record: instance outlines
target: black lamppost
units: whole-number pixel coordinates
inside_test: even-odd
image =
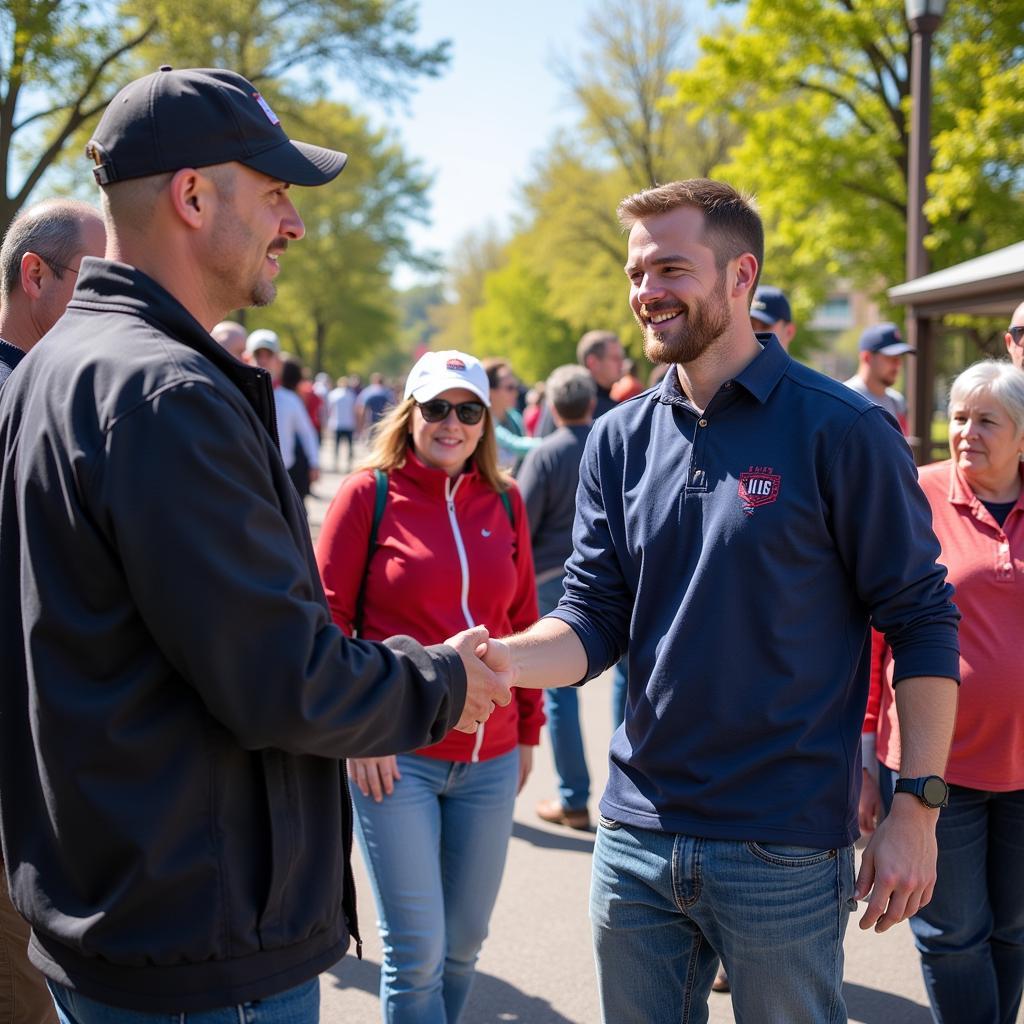
[[[910,79],[912,104],[908,175],[907,231],[906,248],[906,279],[912,280],[928,273],[928,257],[924,246],[927,224],[923,208],[927,196],[926,179],[931,163],[931,37],[940,24],[947,0],[905,0],[906,16],[912,39]],[[918,464],[930,461],[935,356],[930,319],[918,316],[912,304],[907,313],[907,341],[917,349],[917,356],[911,362],[912,371],[906,375],[911,417],[911,435],[916,439],[915,452]]]

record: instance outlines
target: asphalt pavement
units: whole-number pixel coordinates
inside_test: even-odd
[[[461,1024],[596,1024],[600,1021],[587,910],[593,834],[545,824],[532,810],[539,800],[556,794],[550,746],[545,735],[537,752],[533,772],[517,802],[505,876],[479,963],[476,980]],[[929,1024],[931,1018],[909,927],[904,922],[883,935],[860,931],[852,917],[845,944],[846,961],[844,991],[850,1021],[866,1024]],[[380,1014],[378,996],[380,951],[371,892],[358,849],[354,859],[364,946],[362,962],[350,955],[321,977],[322,1019],[326,1024],[379,1024]],[[591,817],[596,820],[597,804],[606,776],[606,751],[611,732],[610,674],[580,689],[581,716],[592,779]],[[341,478],[329,472],[313,489],[321,497],[308,503],[314,533]],[[709,1024],[726,1024],[735,1020],[728,994],[711,994]]]

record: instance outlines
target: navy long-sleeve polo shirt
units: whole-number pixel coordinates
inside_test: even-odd
[[[760,335],[764,350],[733,380],[725,382],[702,413],[681,394],[674,366],[659,387],[625,403],[596,421],[582,460],[574,534],[563,599],[554,615],[574,628],[587,651],[589,679],[614,663],[628,647],[629,685],[626,720],[611,740],[609,783],[600,806],[604,815],[636,826],[714,838],[788,843],[828,849],[856,838],[860,735],[868,684],[866,649],[869,621],[885,634],[895,656],[896,680],[919,675],[958,678],[957,614],[909,449],[892,417],[851,390],[791,360],[772,335]]]

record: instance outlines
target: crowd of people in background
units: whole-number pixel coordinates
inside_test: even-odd
[[[713,988],[730,989],[740,1018],[806,1021],[842,1019],[842,936],[857,899],[868,899],[860,927],[881,931],[909,918],[938,1024],[1014,1024],[1024,988],[1024,705],[1014,627],[1024,616],[1024,302],[1004,334],[1009,360],[982,360],[958,374],[949,396],[949,457],[916,472],[906,440],[906,404],[894,385],[913,350],[890,321],[863,330],[856,374],[841,384],[802,366],[787,353],[798,329],[785,293],[760,281],[764,228],[753,204],[725,183],[699,179],[646,189],[622,200],[630,296],[650,374],[611,330],[585,332],[572,363],[526,389],[511,361],[452,350],[424,352],[403,380],[306,371],[274,331],[223,319],[232,310],[271,302],[280,257],[305,231],[287,188],[327,184],[344,168],[346,154],[292,142],[253,85],[232,72],[163,69],[121,90],[89,144],[104,208],[54,200],[24,210],[0,245],[0,659],[0,788],[5,865],[0,877],[0,991],[18,1024],[119,1024],[231,1008],[232,1018],[311,1024],[318,1016],[317,976],[360,940],[349,857],[353,829],[369,866],[384,950],[379,1001],[386,1022],[458,1022],[502,880],[514,809],[547,719],[559,790],[534,809],[546,823],[589,831],[591,794],[575,685],[612,670],[609,782],[599,809],[591,907],[602,1013],[609,1023],[678,1021]],[[322,478],[322,452],[343,477],[313,548],[302,502]],[[171,147],[139,144],[183,123],[194,127]],[[858,828],[869,837],[856,877],[852,847]],[[211,134],[226,140],[215,165],[202,148]]]

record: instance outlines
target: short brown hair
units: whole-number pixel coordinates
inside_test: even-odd
[[[618,205],[617,214],[620,222],[627,230],[644,217],[659,215],[684,206],[695,207],[703,213],[705,220],[704,235],[715,254],[716,266],[720,270],[731,260],[747,252],[753,254],[758,264],[757,276],[749,292],[751,300],[760,277],[764,251],[764,234],[763,225],[752,197],[743,195],[727,183],[705,178],[696,178],[655,186],[625,197]]]
[[[374,429],[369,454],[355,467],[355,471],[366,469],[380,469],[386,472],[403,467],[408,455],[411,431],[410,422],[417,402],[410,397],[391,409],[379,422]],[[496,438],[490,410],[485,408],[483,433],[473,454],[471,460],[487,484],[498,493],[506,492],[512,485],[512,478],[501,469],[498,462]]]

